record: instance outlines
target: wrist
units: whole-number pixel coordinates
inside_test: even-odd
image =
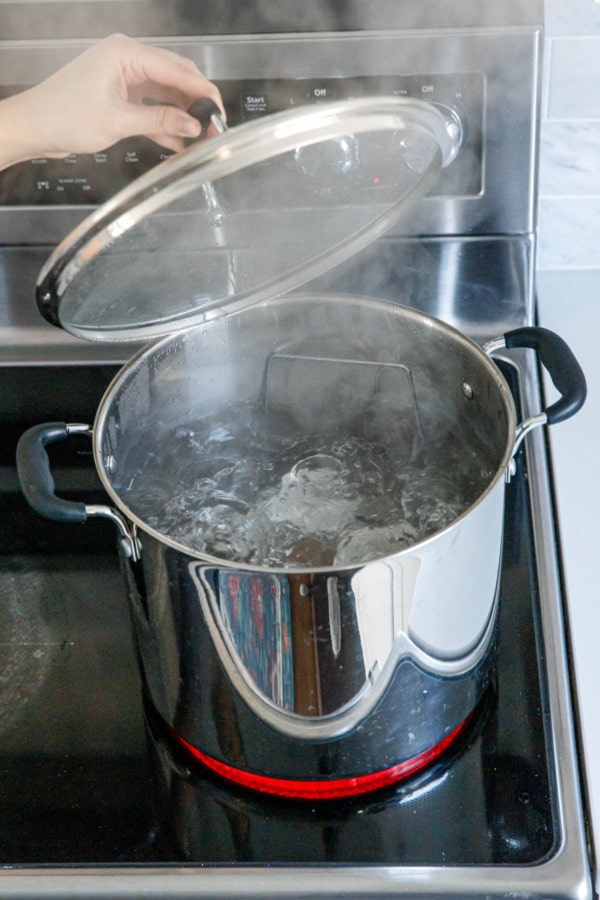
[[[25,93],[0,101],[0,170],[21,162],[43,155],[41,148],[36,145],[34,132],[30,124],[32,120],[26,113],[27,103]]]

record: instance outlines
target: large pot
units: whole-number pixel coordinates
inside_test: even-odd
[[[511,393],[500,371],[481,348],[448,325],[412,309],[370,299],[338,295],[306,295],[270,301],[169,336],[144,349],[123,368],[103,398],[93,427],[47,424],[30,430],[19,443],[18,460],[22,489],[33,508],[50,519],[83,521],[90,515],[111,515],[121,527],[132,612],[146,686],[153,705],[176,739],[209,768],[246,786],[289,796],[334,797],[378,787],[421,768],[463,730],[491,680],[502,537],[505,482],[521,438],[532,426],[570,416],[583,402],[586,386],[577,364],[560,339],[542,329],[519,329],[492,346],[535,346],[565,395],[548,411],[518,425]],[[377,441],[387,444],[391,460],[402,451],[398,423],[407,419],[424,447],[439,445],[441,433],[468,445],[474,493],[456,519],[400,551],[339,566],[257,566],[196,551],[174,534],[160,532],[128,502],[127,487],[138,468],[140,448],[160,453],[162,442],[194,428],[199,416],[218,419],[229,402],[285,403],[285,413],[314,441],[333,424],[346,439],[363,432],[367,419]],[[116,509],[75,504],[55,498],[44,445],[81,430],[92,432],[95,462],[100,478]],[[434,459],[431,476],[453,481],[457,459]],[[166,492],[181,490],[176,466],[162,475]],[[346,405],[341,404],[341,379],[353,385]],[[384,376],[395,366],[392,393]]]
[[[37,300],[44,317],[75,335],[102,341],[158,339],[127,363],[103,399],[94,426],[47,424],[26,433],[19,446],[19,470],[24,492],[33,508],[52,519],[83,521],[90,515],[109,515],[119,526],[142,669],[150,701],[173,739],[214,772],[252,788],[303,798],[337,797],[380,787],[422,768],[464,730],[492,678],[505,483],[518,442],[531,426],[567,416],[583,402],[586,382],[567,348],[554,336],[529,328],[506,335],[506,346],[537,346],[564,396],[550,411],[519,425],[505,380],[483,350],[447,325],[408,308],[357,297],[283,294],[333,266],[376,238],[434,183],[439,170],[459,152],[461,123],[419,100],[380,96],[293,109],[239,126],[154,168],[93,213],[53,252],[38,279]],[[187,539],[176,520],[168,528],[154,524],[156,508],[184,490],[179,475],[188,453],[182,432],[195,429],[199,415],[218,422],[230,403],[254,402],[268,418],[285,419],[309,444],[299,465],[314,467],[324,430],[352,440],[365,434],[385,449],[387,468],[399,469],[424,450],[439,484],[462,483],[462,504],[454,516],[412,536],[396,522],[405,539],[369,550],[377,504],[371,503],[363,538],[345,559],[254,562],[236,551],[208,550]],[[97,470],[114,506],[93,508],[56,499],[44,446],[75,431],[92,431]],[[174,455],[158,474],[146,469],[136,501],[130,501],[128,482],[137,480],[140,449],[161,457],[165,444]],[[435,453],[461,440],[464,453]]]

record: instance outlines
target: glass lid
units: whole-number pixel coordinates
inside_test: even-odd
[[[452,159],[456,148],[443,115],[432,105],[407,98],[373,97],[304,106],[245,123],[195,145],[155,167],[98,208],[62,241],[46,262],[38,278],[37,300],[44,317],[75,335],[99,341],[141,341],[255,304],[290,290],[342,262],[391,226],[411,203],[429,190],[443,165]]]

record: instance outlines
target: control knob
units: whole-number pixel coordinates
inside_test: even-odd
[[[446,160],[445,165],[449,165],[456,157],[460,148],[464,141],[464,129],[462,120],[455,108],[443,103],[435,102],[431,104],[442,114],[446,125],[446,130],[452,146],[450,154]]]

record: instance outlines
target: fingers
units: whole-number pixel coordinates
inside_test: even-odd
[[[130,103],[125,122],[121,123],[121,131],[125,129],[126,135],[143,134],[165,147],[177,152],[184,148],[184,138],[196,138],[200,135],[201,127],[197,120],[185,111],[196,99],[205,97],[213,100],[226,118],[222,99],[218,88],[201,73],[193,61],[165,49],[142,44],[123,35],[114,35],[104,40],[103,50],[110,55],[117,54],[120,61],[122,78],[127,86],[127,95],[130,100],[148,96],[155,101],[150,105]]]
[[[165,49],[142,44],[122,35],[115,35],[105,40],[119,50],[125,78],[129,84],[140,84],[144,82],[152,82],[160,86],[173,89],[187,96],[190,103],[199,97],[210,97],[225,115],[222,99],[218,88],[201,73],[193,61]]]
[[[184,138],[197,138],[201,132],[201,126],[197,119],[177,107],[169,105],[152,105],[123,103],[121,107],[118,125],[118,130],[122,137],[127,137],[139,134],[145,135],[163,146],[176,151],[183,149],[184,145]]]

